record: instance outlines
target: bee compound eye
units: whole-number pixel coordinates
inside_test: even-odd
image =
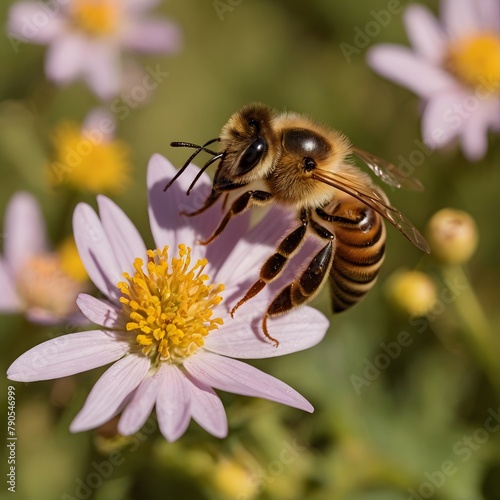
[[[242,156],[238,164],[236,175],[242,175],[248,172],[254,168],[261,159],[265,152],[266,148],[266,143],[263,138],[259,137],[250,144]]]
[[[306,172],[309,172],[316,168],[316,163],[312,158],[308,157],[304,157],[303,162],[303,167]]]

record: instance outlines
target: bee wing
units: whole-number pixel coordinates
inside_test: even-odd
[[[389,185],[399,188],[404,187],[411,190],[422,191],[424,190],[423,186],[419,180],[404,173],[393,164],[373,154],[356,147],[352,147],[352,152],[370,168],[376,176]]]
[[[417,247],[426,253],[430,253],[429,247],[425,239],[409,220],[398,210],[389,204],[387,200],[382,197],[381,194],[374,189],[359,182],[351,175],[343,173],[342,174],[316,169],[313,173],[313,178],[340,190],[362,202],[385,218],[401,232]]]

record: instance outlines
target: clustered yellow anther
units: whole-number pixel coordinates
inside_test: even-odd
[[[207,259],[200,259],[191,267],[191,249],[182,244],[179,247],[179,258],[173,257],[169,266],[168,247],[147,251],[148,261],[145,267],[142,259],[136,258],[133,265],[136,272],[133,276],[127,273],[123,273],[125,280],[117,285],[122,295],[119,301],[123,304],[124,312],[130,319],[126,326],[127,331],[134,332],[136,341],[144,354],[155,360],[179,363],[204,344],[204,338],[211,331],[218,328],[224,321],[220,318],[213,318],[213,308],[223,300],[219,294],[225,289],[223,284],[206,284],[210,277],[202,272],[207,264]]]
[[[73,21],[77,27],[90,34],[98,36],[109,35],[116,31],[118,23],[118,7],[115,0],[77,0],[73,2],[71,14]]]

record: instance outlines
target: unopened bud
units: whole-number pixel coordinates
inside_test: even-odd
[[[214,486],[222,498],[240,498],[251,499],[255,497],[258,491],[259,482],[255,480],[250,471],[236,461],[226,459],[222,459],[216,466],[212,477]]]
[[[427,274],[419,271],[397,271],[388,280],[386,284],[386,294],[391,303],[404,312],[413,316],[425,316],[432,308],[437,300],[437,293],[435,284]]]
[[[429,221],[427,229],[428,242],[431,248],[432,255],[441,262],[447,264],[461,264],[467,262],[475,251],[478,241],[478,233],[476,224],[473,218],[466,212],[449,208],[445,208],[435,213]]]

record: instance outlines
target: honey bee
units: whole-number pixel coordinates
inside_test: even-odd
[[[422,190],[422,185],[414,178],[406,176],[393,165],[352,145],[343,134],[319,125],[306,117],[292,112],[280,113],[262,104],[250,104],[232,115],[224,126],[219,137],[200,145],[184,142],[173,142],[170,146],[194,148],[194,152],[164,189],[166,190],[184,172],[194,157],[203,151],[212,155],[192,182],[186,194],[190,193],[203,171],[213,163],[219,161],[211,191],[201,208],[185,215],[193,216],[202,213],[222,197],[227,210],[220,223],[209,238],[201,243],[208,244],[222,232],[232,217],[239,215],[254,206],[277,204],[296,213],[296,226],[280,242],[274,254],[269,257],[260,270],[260,277],[232,309],[231,316],[243,304],[259,293],[266,285],[279,278],[287,264],[304,243],[308,234],[312,234],[324,242],[302,272],[277,293],[269,305],[262,321],[262,328],[266,337],[278,346],[278,341],[269,334],[267,324],[268,319],[288,312],[314,298],[328,279],[330,286],[332,310],[339,313],[356,304],[373,286],[384,258],[386,233],[382,218],[387,220],[422,251],[429,253],[429,247],[422,235],[402,213],[391,205],[385,193],[373,183],[371,177],[348,160],[353,155],[364,162],[376,176],[391,186]],[[221,144],[220,153],[207,147],[216,142]]]

